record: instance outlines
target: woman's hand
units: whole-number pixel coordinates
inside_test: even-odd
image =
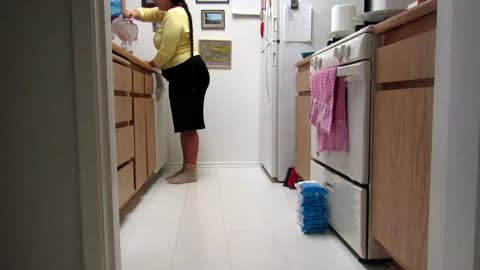
[[[153,68],[158,68],[153,61],[148,61],[147,63]]]
[[[125,11],[123,13],[123,17],[128,19],[132,19],[140,20],[141,18],[141,14],[139,10],[137,9],[132,10],[134,11],[129,11],[125,9]]]

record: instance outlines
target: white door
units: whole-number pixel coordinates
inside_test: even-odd
[[[261,86],[262,91],[261,96],[261,161],[262,165],[271,177],[277,177],[277,101],[277,86],[278,44],[273,41],[277,39],[276,31],[274,31],[277,15],[276,4],[276,0],[272,0],[272,6],[267,5],[267,9],[264,16],[265,20],[264,50],[261,54],[262,75]]]

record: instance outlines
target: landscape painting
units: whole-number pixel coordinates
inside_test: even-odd
[[[232,63],[231,64],[232,54],[232,42],[228,40],[199,40],[199,52],[201,56],[206,63],[207,67],[217,69],[231,69]]]
[[[225,29],[225,11],[223,10],[202,10],[201,12],[202,24],[201,22],[202,29]]]

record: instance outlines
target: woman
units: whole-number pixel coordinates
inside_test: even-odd
[[[132,18],[146,22],[159,22],[161,26],[154,37],[154,44],[158,52],[150,64],[154,67],[162,69],[162,74],[169,83],[169,94],[175,132],[180,134],[184,163],[181,170],[166,178],[170,184],[179,184],[197,181],[197,160],[199,141],[197,130],[205,128],[203,113],[204,98],[210,79],[208,70],[193,43],[193,36],[192,17],[184,0],[156,0],[157,7],[148,9],[144,8],[139,8],[132,11],[126,11],[124,15],[127,18]]]

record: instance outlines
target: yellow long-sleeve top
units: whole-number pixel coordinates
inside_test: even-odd
[[[158,51],[153,60],[156,66],[162,69],[167,69],[178,65],[186,61],[191,58],[190,41],[190,32],[188,16],[183,7],[176,7],[164,12],[158,8],[142,8],[138,9],[141,15],[141,21],[146,22],[153,22],[160,23],[160,27],[153,39],[154,45]],[[194,55],[198,55],[198,51],[194,45]]]

